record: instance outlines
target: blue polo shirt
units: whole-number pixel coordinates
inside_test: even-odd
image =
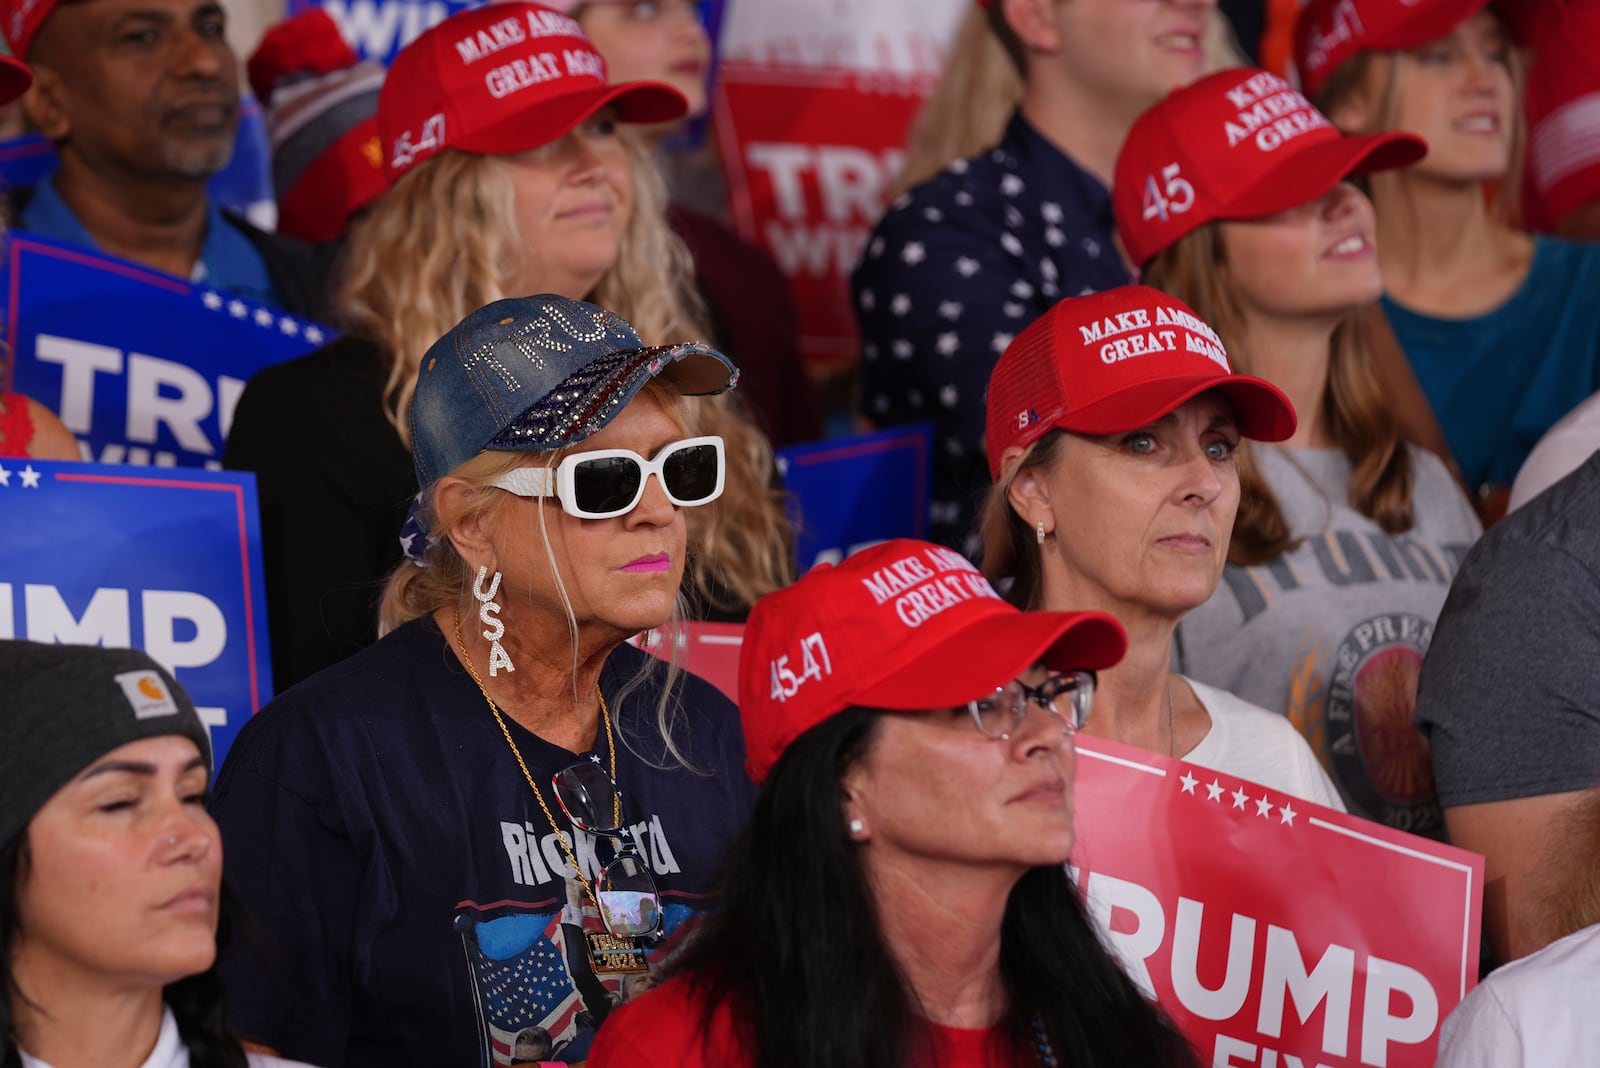
[[[214,198],[208,196],[206,229],[200,256],[188,280],[272,306],[281,306],[281,301],[261,257],[247,238],[225,218]],[[98,248],[91,234],[61,198],[50,174],[38,183],[20,218],[21,229],[45,237],[89,248]]]
[[[879,222],[852,277],[852,300],[863,340],[861,410],[879,427],[930,420],[935,430],[930,516],[931,538],[977,558],[973,521],[989,481],[983,443],[987,382],[993,366],[1013,337],[1062,298],[1129,284],[1131,277],[1113,242],[1114,224],[1109,190],[1015,112],[1000,142],[991,150],[958,162],[898,198]]]

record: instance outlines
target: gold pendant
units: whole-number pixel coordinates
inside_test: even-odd
[[[635,938],[618,938],[606,932],[586,932],[586,949],[595,975],[618,975],[646,973],[649,969],[642,940]]]

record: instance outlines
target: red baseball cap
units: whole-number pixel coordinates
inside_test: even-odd
[[[913,539],[896,539],[855,553],[836,565],[820,564],[792,585],[759,599],[748,618],[740,657],[739,703],[747,747],[746,770],[760,783],[786,748],[805,731],[851,706],[911,711],[956,707],[986,695],[1040,661],[1053,670],[1106,669],[1121,660],[1126,648],[1126,633],[1114,617],[1100,612],[1022,612],[1001,598],[969,560],[952,550]]]
[[[634,82],[608,86],[605,64],[577,22],[565,14],[533,3],[493,3],[453,15],[418,37],[394,58],[379,98],[377,118],[387,176],[393,181],[419,162],[449,148],[480,154],[509,154],[533,149],[562,137],[603,106],[613,105],[621,121],[651,123],[671,121],[685,115],[688,103],[679,91],[661,82]]]
[[[4,33],[12,55],[21,60],[26,61],[33,40],[40,27],[53,11],[60,0],[0,0],[0,18],[3,22]]]
[[[1232,404],[1241,434],[1255,440],[1282,441],[1293,435],[1297,420],[1291,401],[1276,387],[1261,378],[1233,373],[1222,343],[1214,331],[1180,300],[1151,287],[1131,285],[1060,301],[1015,338],[1001,356],[989,378],[985,438],[991,478],[999,478],[1001,456],[1008,447],[1029,445],[1055,427],[1087,434],[1120,433],[1148,425],[1202,392],[1218,388]]]
[[[1413,134],[1397,133],[1345,136],[1283,79],[1263,70],[1236,68],[1218,72],[1173,92],[1141,115],[1130,130],[1116,163],[1113,185],[1113,208],[1118,232],[1133,262],[1141,265],[1185,235],[1214,220],[1259,218],[1313,201],[1349,176],[1409,165],[1426,155],[1427,143]]]
[[[31,70],[22,62],[10,56],[0,55],[0,105],[12,102],[26,92],[33,79]]]
[[[1309,0],[1299,12],[1294,31],[1294,61],[1304,92],[1314,95],[1340,66],[1364,51],[1401,50],[1421,46],[1446,34],[1459,23],[1488,4],[1490,0]]]

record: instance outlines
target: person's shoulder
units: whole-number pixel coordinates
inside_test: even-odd
[[[1534,566],[1551,553],[1573,557],[1600,577],[1600,530],[1595,529],[1594,516],[1600,513],[1600,453],[1594,454],[1559,481],[1490,528],[1474,547],[1463,570],[1493,567]]]
[[[632,1068],[641,1063],[653,1066],[695,1066],[716,1064],[728,1068],[749,1062],[733,1050],[732,1018],[727,1005],[719,1006],[711,1020],[707,1021],[704,991],[694,976],[684,975],[673,978],[616,1009],[600,1032],[588,1062],[596,1068]]]

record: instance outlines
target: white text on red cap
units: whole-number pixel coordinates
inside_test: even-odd
[[[505,48],[524,43],[530,39],[557,35],[583,38],[584,34],[579,23],[567,16],[552,12],[528,12],[524,30],[523,20],[516,16],[508,17],[455,41],[454,46],[463,64],[470,65]]]
[[[903,558],[881,568],[860,581],[879,606],[894,598],[896,614],[906,626],[914,628],[950,607],[976,597],[998,598],[998,594],[966,558],[951,550],[930,547],[914,555]]]
[[[1270,153],[1284,143],[1312,130],[1331,126],[1330,122],[1299,93],[1275,75],[1263,71],[1227,93],[1230,102],[1239,110],[1233,119],[1224,123],[1230,149],[1253,134],[1256,147]]]
[[[1225,372],[1232,373],[1220,337],[1203,320],[1184,311],[1156,305],[1153,323],[1149,309],[1141,308],[1078,325],[1085,346],[1102,342],[1099,352],[1101,361],[1109,365],[1129,358],[1155,352],[1178,351],[1177,336],[1181,331],[1184,338],[1183,351],[1200,353],[1217,363]],[[1179,329],[1153,329],[1161,326],[1174,327]]]
[[[1326,64],[1329,51],[1338,45],[1352,40],[1356,33],[1364,33],[1365,29],[1353,0],[1341,0],[1330,13],[1329,22],[1325,27],[1314,27],[1310,30],[1305,64],[1310,71],[1318,70]]]

